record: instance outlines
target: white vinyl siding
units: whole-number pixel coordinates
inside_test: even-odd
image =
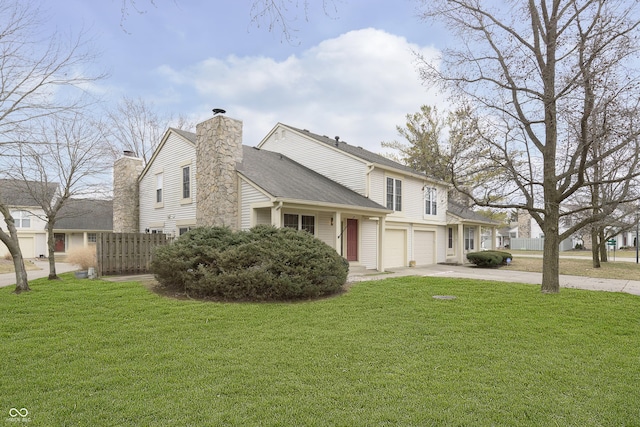
[[[331,224],[334,213],[322,212],[317,214],[317,222],[316,226],[317,232],[317,237],[322,241],[331,247],[335,249],[336,243],[336,234],[335,217],[333,223],[335,224]]]
[[[378,222],[369,220],[361,220],[361,230],[360,263],[368,269],[378,269],[377,262],[378,251],[377,247],[378,243],[377,234]]]
[[[140,233],[147,229],[155,229],[164,233],[178,235],[179,229],[176,223],[180,221],[191,220],[195,223],[196,213],[196,203],[183,204],[183,169],[182,165],[190,165],[191,177],[195,177],[197,172],[195,162],[195,146],[190,142],[175,133],[171,132],[163,147],[157,154],[153,163],[139,182],[140,222],[139,221]],[[156,175],[157,171],[162,171],[163,178],[162,187],[162,207],[156,209],[156,192],[157,186]],[[197,190],[195,185],[191,185],[191,198],[195,203]],[[160,228],[152,227],[152,224],[161,224],[165,224]]]
[[[365,162],[354,158],[326,144],[305,138],[289,129],[279,128],[261,145],[261,149],[267,150],[283,154],[295,161],[363,195],[366,195],[366,177],[367,167]]]
[[[241,198],[242,202],[241,207],[241,229],[246,230],[258,224],[270,224],[270,214],[266,221],[258,220],[257,211],[255,219],[256,223],[252,225],[252,204],[270,201],[268,197],[251,185],[245,181],[241,179]],[[269,207],[267,212],[271,213]]]

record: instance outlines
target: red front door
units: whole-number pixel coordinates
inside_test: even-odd
[[[347,219],[347,261],[358,261],[358,221],[355,219]]]
[[[54,233],[54,251],[57,252],[65,252],[65,239],[66,235],[62,233]]]

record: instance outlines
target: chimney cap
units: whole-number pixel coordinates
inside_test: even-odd
[[[133,151],[129,150],[124,150],[123,153],[125,156],[132,157],[136,156],[135,155],[135,153]]]
[[[218,114],[225,114],[226,112],[226,110],[219,108],[214,108],[212,111],[214,116]]]

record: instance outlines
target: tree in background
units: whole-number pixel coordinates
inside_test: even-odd
[[[192,129],[196,126],[179,115],[176,120],[173,115],[158,113],[153,104],[139,98],[134,99],[124,96],[117,105],[116,109],[107,113],[109,128],[107,136],[111,144],[113,159],[118,156],[124,151],[130,151],[147,163],[160,142],[164,133],[172,123],[176,129]]]
[[[41,30],[45,17],[35,4],[27,0],[8,0],[0,2],[0,49],[2,53],[0,64],[0,84],[2,88],[0,100],[0,163],[4,164],[8,151],[31,144],[27,137],[35,120],[60,115],[83,108],[85,104],[82,98],[76,96],[78,87],[104,76],[97,74],[86,74],[86,67],[93,62],[94,55],[86,40],[86,33],[71,37],[58,34],[42,34]],[[26,272],[14,220],[10,207],[0,197],[0,212],[4,218],[6,230],[0,229],[0,240],[8,249],[13,259],[16,276],[16,293],[29,290]],[[7,171],[4,165],[1,170]]]
[[[605,218],[617,204],[627,201],[627,196],[619,196],[614,202],[599,200],[593,214],[578,220],[564,232],[559,229],[561,218],[583,212],[587,207],[572,208],[569,204],[581,189],[593,187],[597,182],[623,185],[637,178],[638,170],[640,121],[627,120],[624,127],[616,130],[616,136],[603,150],[592,150],[596,137],[588,127],[600,101],[618,102],[617,111],[632,110],[637,102],[639,75],[637,67],[639,27],[638,13],[639,3],[620,0],[546,0],[523,2],[499,1],[486,3],[475,0],[423,1],[424,18],[441,20],[457,34],[456,47],[443,51],[439,69],[423,60],[422,76],[425,82],[437,82],[451,94],[454,101],[461,100],[471,106],[470,112],[477,120],[475,128],[470,130],[476,139],[470,145],[451,142],[454,185],[481,206],[527,210],[544,232],[544,264],[541,291],[555,293],[559,291],[559,243],[587,225]],[[601,179],[588,174],[591,169],[617,158],[626,158],[626,164]],[[493,172],[478,186],[470,186],[479,174],[487,174],[488,169]],[[614,83],[615,90],[607,90]]]
[[[450,161],[448,149],[442,140],[446,122],[440,115],[436,107],[422,105],[419,112],[406,115],[406,123],[404,127],[396,126],[397,133],[407,141],[397,141],[381,142],[382,147],[396,150],[399,154],[395,160],[432,177],[447,182],[451,182]]]
[[[48,239],[49,280],[58,279],[55,264],[55,250],[54,229],[62,209],[67,206],[72,197],[87,198],[96,198],[105,192],[104,183],[108,181],[111,169],[110,150],[105,141],[104,125],[79,113],[75,113],[69,117],[50,117],[40,121],[40,127],[32,131],[32,143],[16,146],[16,154],[6,175],[19,182],[22,187],[44,212]],[[67,209],[67,215],[79,216],[84,213]]]

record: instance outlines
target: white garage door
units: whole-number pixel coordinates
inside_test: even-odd
[[[35,258],[35,245],[33,237],[19,237],[19,243],[21,250],[23,258]]]
[[[414,231],[414,260],[416,261],[416,265],[429,265],[435,263],[434,254],[434,248],[435,232],[431,231]]]
[[[385,233],[384,248],[384,268],[403,267],[407,265],[406,258],[406,230],[387,229]]]

